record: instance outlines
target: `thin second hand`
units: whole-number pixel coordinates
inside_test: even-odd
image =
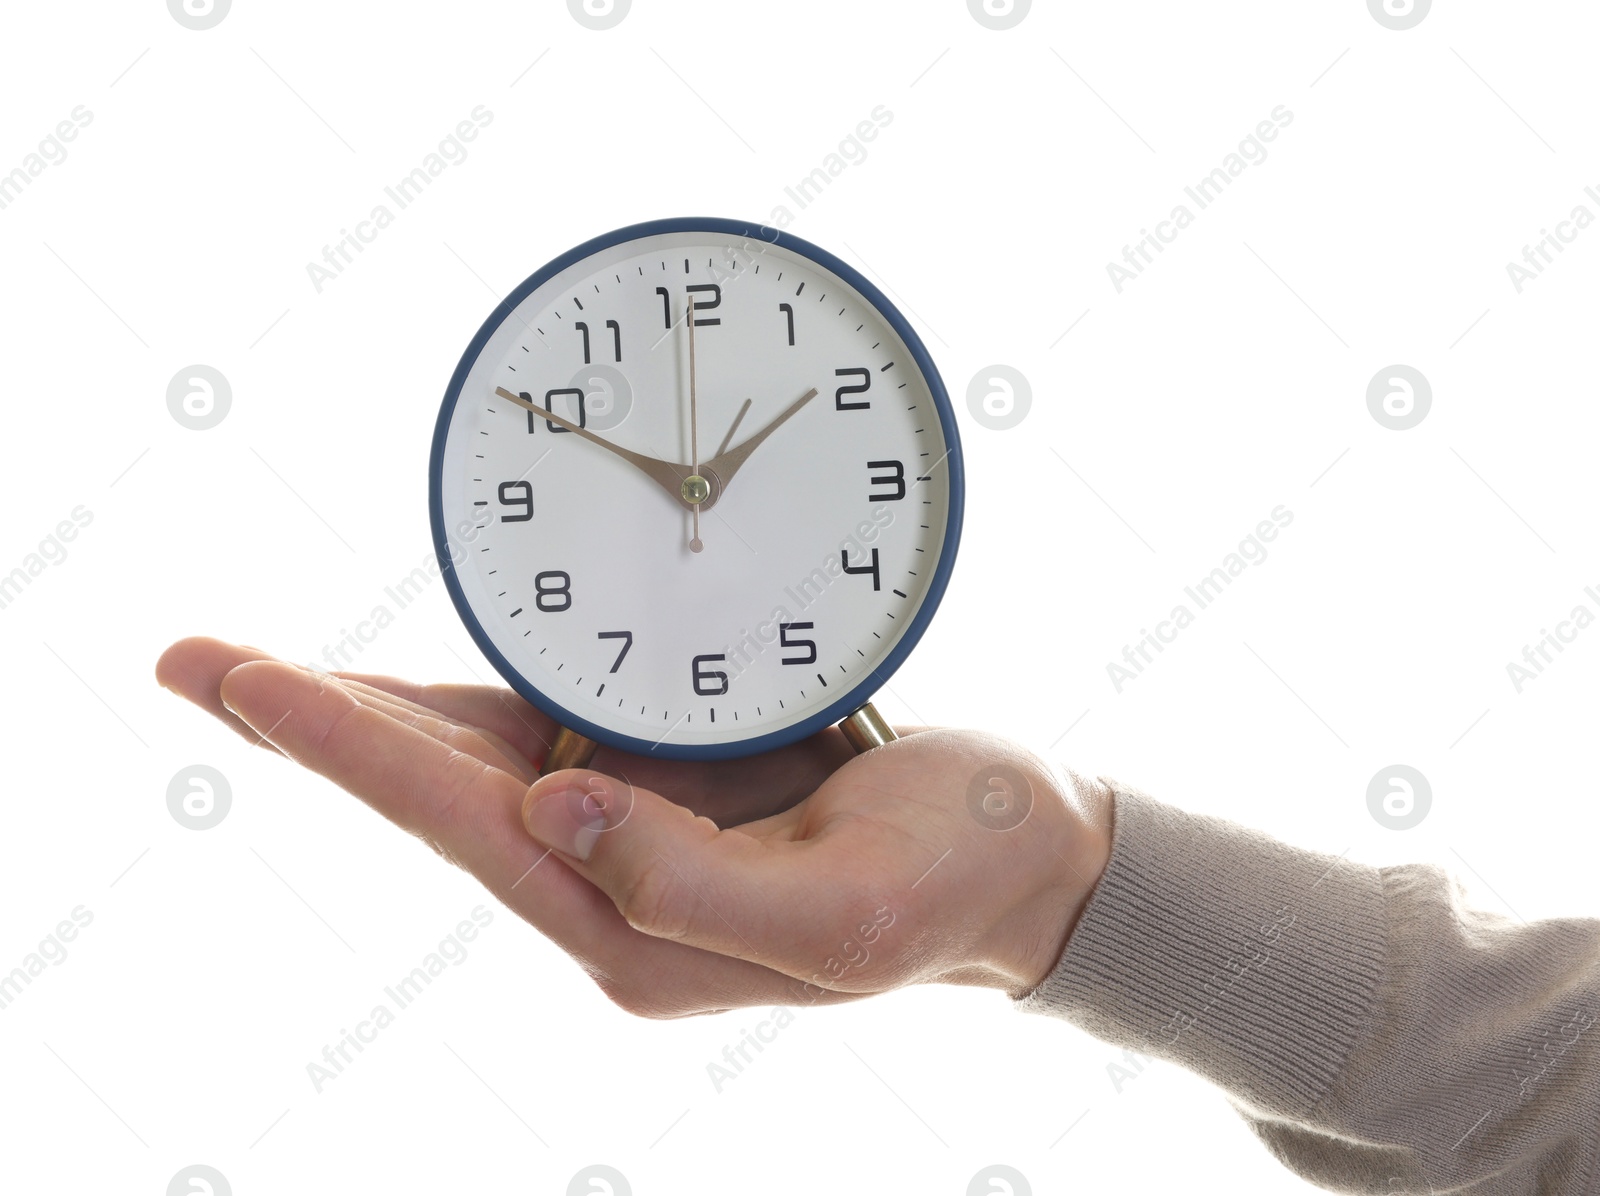
[[[692,473],[698,475],[699,467],[697,431],[697,409],[694,322],[694,302],[692,292],[688,297],[688,304],[686,320],[688,327],[690,378],[691,438]],[[700,537],[699,516],[699,507],[697,503],[692,506],[692,538],[690,544],[691,552],[701,552],[704,546]]]

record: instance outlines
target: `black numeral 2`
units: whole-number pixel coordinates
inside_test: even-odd
[[[835,374],[841,378],[856,377],[860,378],[859,385],[841,386],[836,390],[836,410],[865,409],[870,408],[870,400],[855,402],[845,402],[844,395],[861,393],[869,390],[871,379],[871,371],[864,367],[844,369],[836,369]]]

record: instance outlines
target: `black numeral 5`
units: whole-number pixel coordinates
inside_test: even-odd
[[[785,665],[810,665],[818,659],[815,641],[799,638],[791,639],[788,634],[792,630],[808,630],[813,628],[814,624],[810,622],[780,623],[780,645],[785,648],[803,649],[807,654],[799,657],[783,657],[781,663]]]

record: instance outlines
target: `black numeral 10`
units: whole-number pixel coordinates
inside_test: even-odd
[[[546,392],[544,398],[544,405],[547,412],[553,412],[553,406],[556,396],[568,395],[576,397],[577,417],[575,421],[580,428],[587,428],[586,392],[580,388],[554,388]],[[570,433],[570,429],[560,426],[545,418],[542,422],[551,433]],[[533,411],[527,411],[528,433],[534,433],[540,420]],[[525,391],[519,394],[524,401],[532,402],[532,395]],[[586,353],[585,362],[589,361]]]

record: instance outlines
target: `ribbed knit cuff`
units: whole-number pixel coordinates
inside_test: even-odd
[[[1114,838],[1109,863],[1056,966],[1040,985],[1016,1002],[1025,1011],[1062,1017],[1105,1041],[1179,1063],[1262,1111],[1292,1116],[1307,1113],[1327,1093],[1372,1007],[1384,955],[1386,923],[1378,870],[1287,846],[1261,833],[1215,818],[1184,812],[1109,781],[1116,794]]]

